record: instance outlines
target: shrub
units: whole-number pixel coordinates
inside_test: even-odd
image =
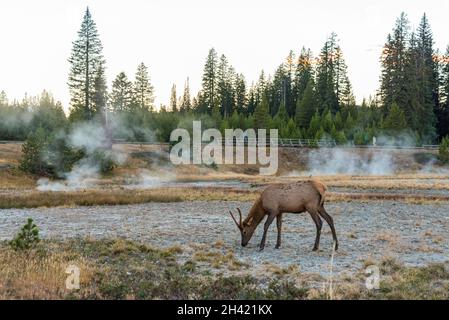
[[[449,162],[449,136],[448,136],[444,138],[443,138],[440,145],[439,150],[439,158],[443,163],[448,164]]]
[[[39,231],[37,227],[33,222],[34,219],[28,218],[27,223],[23,226],[18,234],[14,238],[14,239],[10,241],[10,246],[15,250],[26,250],[35,247],[40,240],[39,237]]]
[[[48,146],[48,142],[46,133],[44,129],[38,128],[35,132],[30,134],[27,139],[22,146],[22,157],[19,165],[19,169],[25,172],[41,175],[52,175],[53,171],[51,167],[45,160],[44,153]]]

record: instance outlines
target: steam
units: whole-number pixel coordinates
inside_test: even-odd
[[[158,169],[158,172],[151,171],[146,169],[141,169],[138,175],[130,176],[128,179],[126,187],[132,189],[145,189],[158,187],[163,186],[167,184],[176,180],[176,175],[170,172],[166,172]]]
[[[93,122],[87,122],[78,124],[71,130],[69,134],[63,137],[70,147],[78,149],[83,149],[87,153],[85,157],[75,164],[71,171],[67,173],[59,173],[64,179],[64,181],[52,181],[46,178],[39,179],[37,183],[37,189],[40,191],[70,191],[91,188],[95,186],[100,176],[101,169],[98,163],[95,159],[95,153],[100,150],[113,160],[116,164],[123,164],[127,157],[125,153],[118,149],[109,149],[105,147],[108,145],[108,137],[103,127]]]
[[[67,173],[63,182],[52,181],[47,178],[42,178],[37,181],[37,189],[40,191],[52,191],[56,192],[67,191],[72,191],[94,187],[96,185],[96,181],[99,177],[99,171],[98,167],[92,166],[88,163],[84,163],[79,165],[75,165],[71,172]]]
[[[389,175],[394,173],[396,169],[392,155],[386,152],[368,152],[361,154],[354,152],[355,151],[342,148],[336,148],[334,149],[319,149],[310,152],[308,160],[308,174],[317,175],[334,175],[338,174],[357,175]]]

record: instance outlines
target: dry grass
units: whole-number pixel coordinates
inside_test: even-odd
[[[259,195],[261,191],[244,189],[230,188],[210,187],[206,188],[198,187],[174,187],[172,188],[134,189],[133,190],[120,188],[110,189],[97,189],[68,192],[50,192],[28,191],[19,193],[13,192],[3,194],[0,198],[0,209],[17,208],[54,207],[63,206],[85,206],[108,205],[120,205],[156,202],[208,201],[244,201],[253,202]],[[434,204],[443,203],[449,200],[449,196],[439,195],[440,196],[399,194],[355,193],[339,193],[327,192],[326,201],[330,202],[353,201],[373,201],[394,200],[419,204]]]
[[[72,192],[41,192],[35,191],[18,194],[7,194],[0,197],[0,209],[15,208],[27,208],[46,207],[71,206],[121,205],[154,202],[170,202],[193,201],[253,201],[258,196],[255,192],[232,190],[225,190],[222,188],[160,188],[156,189],[136,190],[119,189],[105,190],[87,190]]]
[[[83,271],[80,274],[80,286],[86,288],[90,287],[95,269],[91,262],[78,253],[65,246],[62,251],[59,246],[48,243],[38,249],[26,252],[17,252],[5,247],[0,248],[0,299],[58,299],[71,293],[65,286],[65,282],[68,276],[66,269],[71,265],[75,265]]]
[[[230,250],[225,253],[220,252],[222,251],[208,250],[201,250],[199,251],[195,251],[192,258],[192,261],[205,263],[213,268],[217,269],[226,268],[232,271],[239,270],[243,267],[248,265],[244,263],[235,258],[234,251]]]
[[[27,251],[14,251],[4,242],[0,242],[0,299],[327,299],[326,288],[319,286],[327,280],[322,277],[312,274],[302,274],[296,266],[281,268],[274,264],[265,264],[261,278],[253,278],[246,270],[247,266],[239,263],[231,252],[203,251],[194,252],[191,259],[181,265],[177,260],[177,254],[181,253],[182,248],[176,247],[161,249],[152,248],[140,243],[120,239],[108,240],[77,239],[63,242],[45,241],[40,243],[37,248]],[[380,270],[380,290],[367,290],[365,286],[366,275],[363,267],[357,274],[336,276],[334,280],[333,299],[449,299],[449,272],[444,265],[436,264],[423,267],[406,267],[390,256],[379,260],[368,258],[364,261],[364,267],[376,265]],[[80,270],[80,290],[68,290],[65,285],[67,277],[66,270],[69,265],[77,265]],[[198,262],[213,268],[219,268],[219,273],[212,273],[197,267]],[[223,273],[235,271],[237,267],[239,276],[224,277]]]
[[[36,186],[36,181],[34,177],[25,174],[16,169],[0,169],[0,192],[20,190],[29,189],[34,189]]]

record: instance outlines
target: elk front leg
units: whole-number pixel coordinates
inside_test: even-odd
[[[319,247],[320,237],[322,226],[322,221],[319,216],[317,212],[313,210],[309,211],[309,212],[312,218],[316,225],[316,236],[315,243],[313,249],[313,251],[318,251]]]
[[[282,214],[280,214],[276,217],[277,221],[277,229],[278,233],[277,238],[277,243],[275,248],[278,249],[279,249],[281,245],[281,241],[282,223]]]
[[[267,232],[276,215],[272,214],[270,214],[267,219],[264,225],[264,230],[262,239],[260,245],[259,250],[261,251],[264,249],[265,245]]]

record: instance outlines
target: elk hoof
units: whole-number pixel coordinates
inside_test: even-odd
[[[264,250],[264,246],[260,246],[259,248],[259,252],[263,251]]]
[[[277,244],[275,247],[275,249],[280,249],[280,244]]]
[[[311,250],[314,252],[318,251],[320,249],[317,247],[315,247]]]

